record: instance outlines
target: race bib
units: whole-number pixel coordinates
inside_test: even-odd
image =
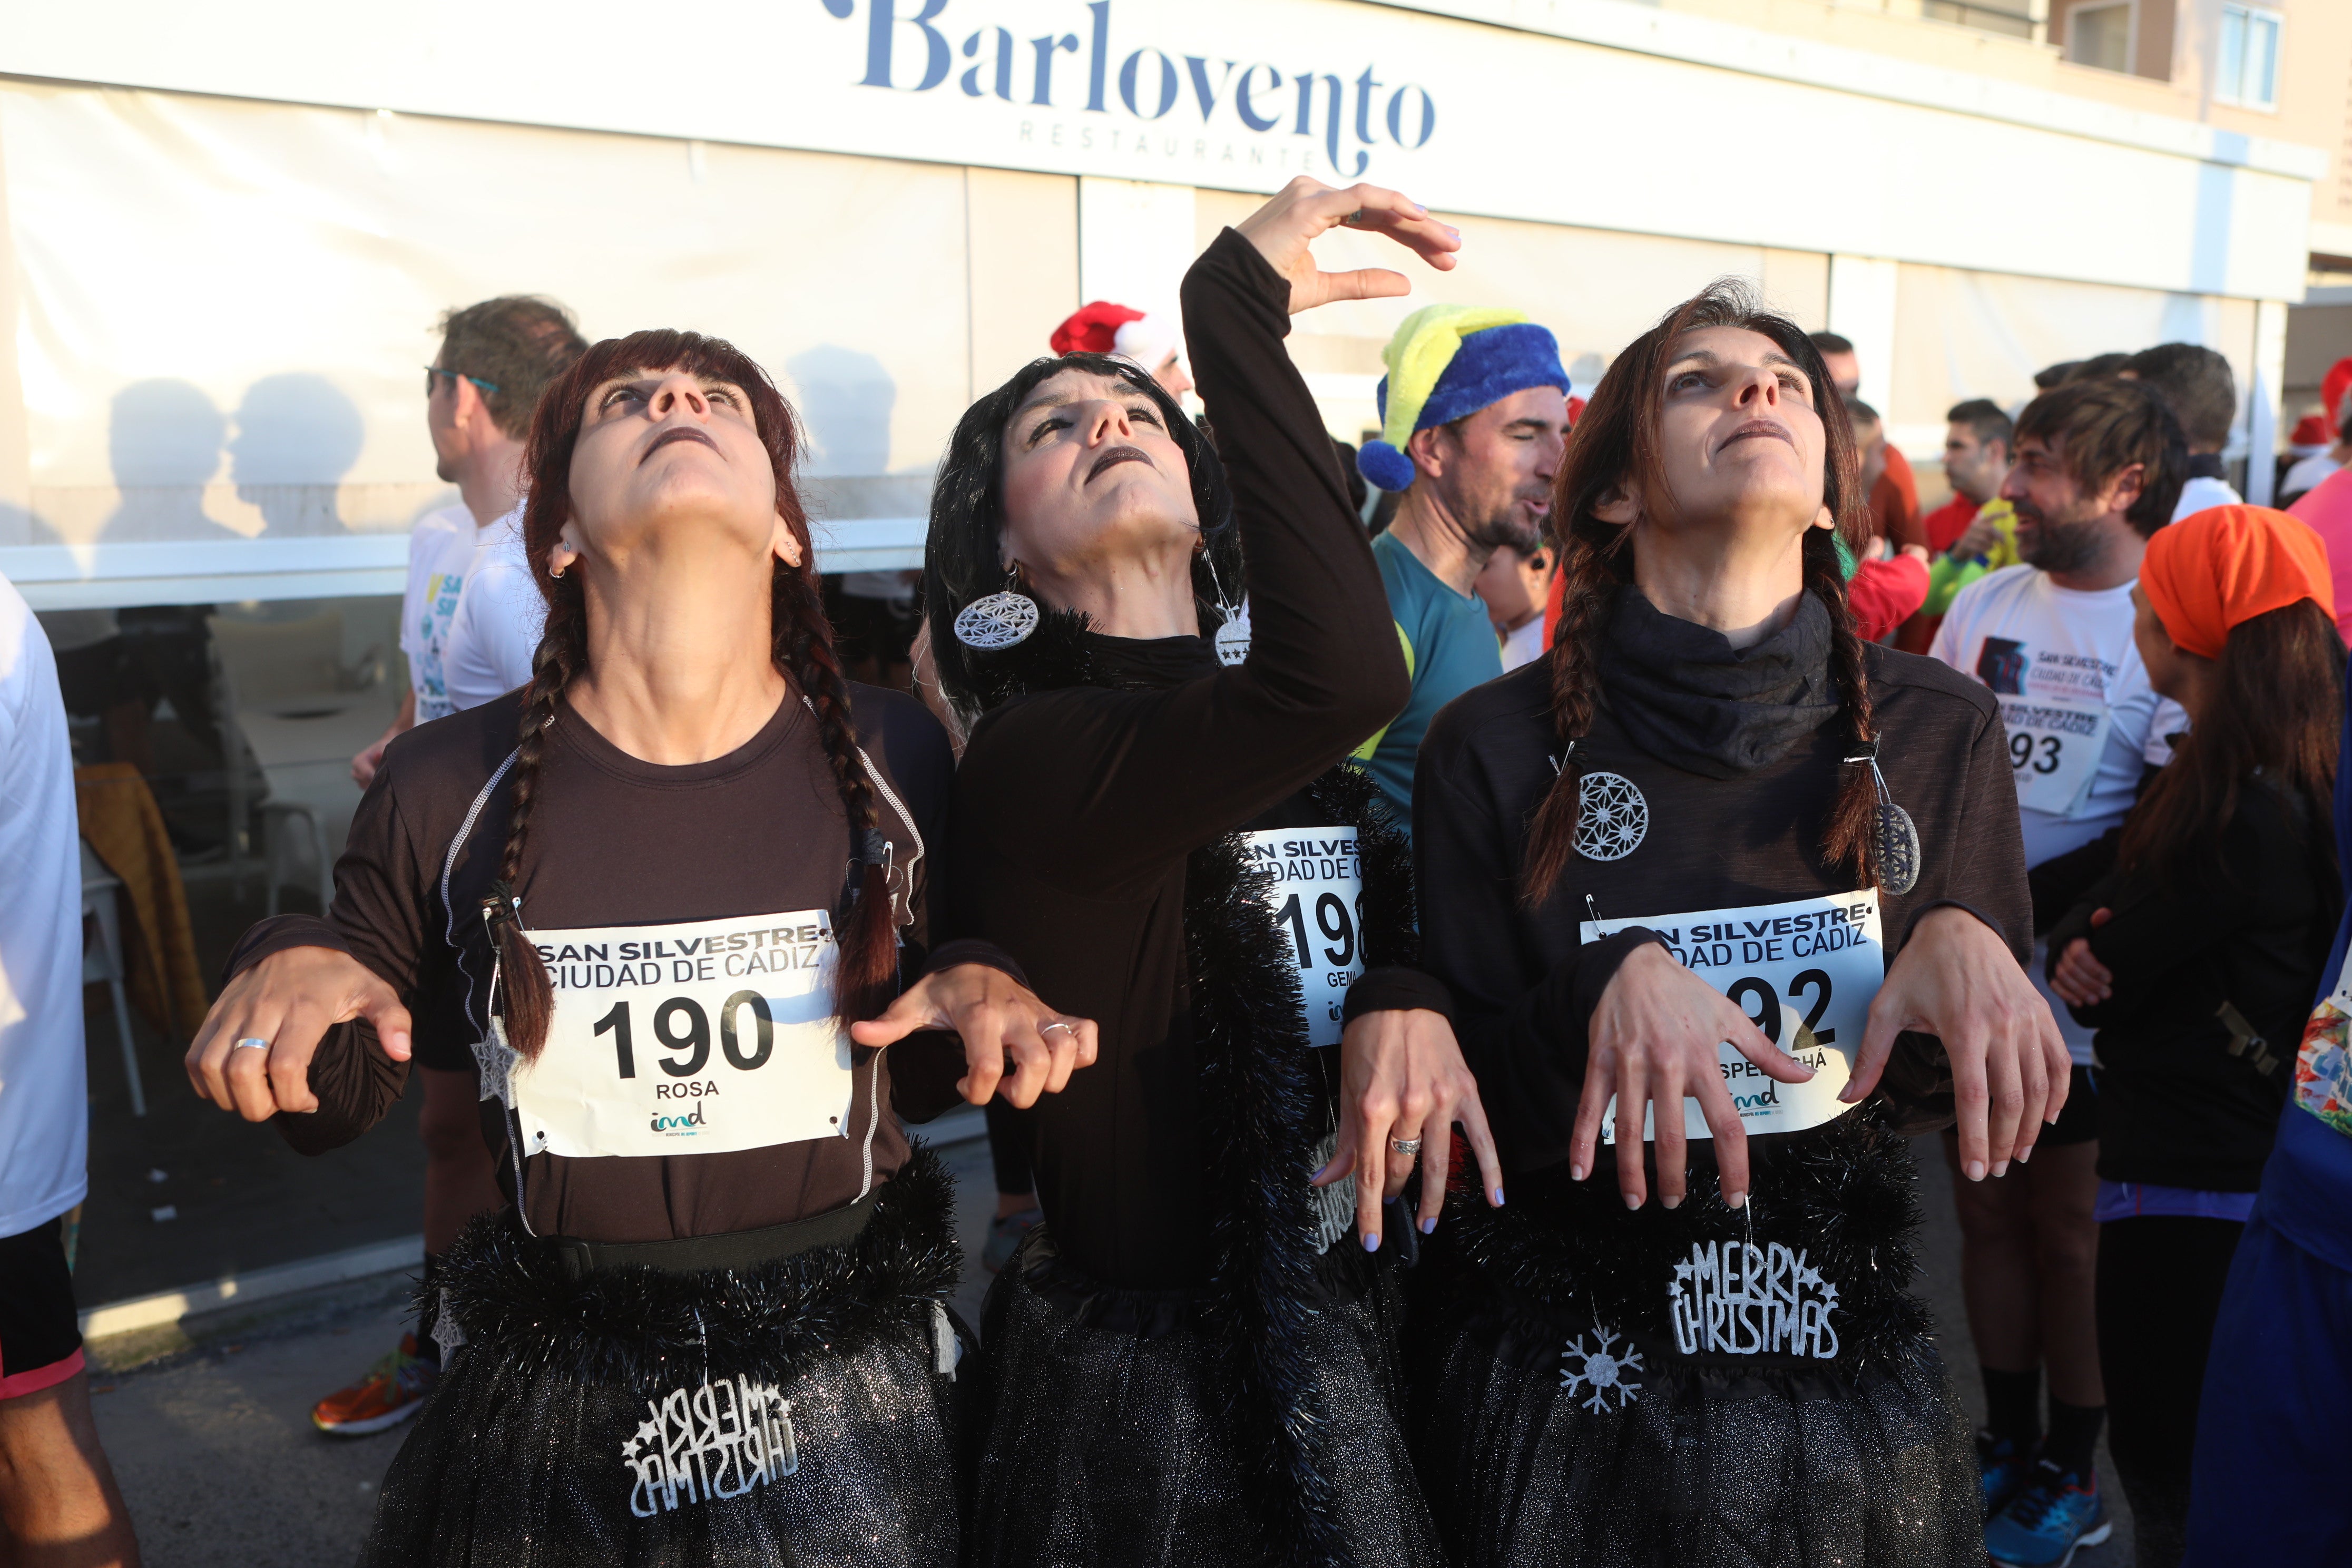
[[[552,981],[554,1004],[546,1047],[534,1061],[514,1065],[511,1088],[524,1152],[583,1158],[732,1152],[846,1134],[854,1089],[850,1040],[835,1017],[831,982],[838,952],[827,912],[814,910],[709,921],[530,932]]]
[[[2000,700],[2020,805],[2053,816],[2074,816],[2086,801],[2113,723],[2113,711],[2103,702],[2039,696],[2003,697]]]
[[[1761,906],[1580,923],[1580,942],[1591,942],[1631,926],[1646,926],[1663,937],[1676,959],[1739,1005],[1774,1044],[1816,1069],[1809,1082],[1790,1085],[1769,1078],[1727,1042],[1719,1047],[1721,1072],[1748,1133],[1797,1131],[1829,1121],[1851,1108],[1838,1100],[1862,1042],[1868,1010],[1884,979],[1885,963],[1877,893],[1874,889]],[[1685,1134],[1694,1140],[1712,1138],[1696,1099],[1684,1100]],[[1614,1143],[1615,1100],[1612,1096],[1603,1115],[1602,1140]],[[1654,1138],[1654,1105],[1644,1115],[1643,1140]]]
[[[1298,971],[1309,1041],[1316,1047],[1338,1045],[1342,1032],[1342,1005],[1349,984],[1365,971],[1360,939],[1362,889],[1357,832],[1352,826],[1260,831],[1242,835],[1245,861],[1272,877],[1267,900],[1283,929]]]

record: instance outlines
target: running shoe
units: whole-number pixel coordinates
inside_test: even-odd
[[[2038,1460],[2024,1487],[1986,1527],[1985,1547],[1992,1562],[2005,1568],[2066,1568],[2080,1547],[2099,1545],[2109,1539],[2113,1529],[2094,1476],[2087,1478],[2065,1471],[2046,1458]]]
[[[999,1273],[1008,1265],[1029,1231],[1044,1220],[1041,1209],[1033,1208],[993,1219],[991,1223],[988,1238],[982,1249],[982,1260],[986,1271]]]
[[[2000,1513],[2025,1485],[2032,1468],[2031,1459],[2020,1452],[2012,1439],[1996,1438],[1989,1428],[1979,1428],[1975,1436],[1976,1451],[1979,1465],[1984,1519],[1989,1521]]]
[[[339,1436],[362,1436],[387,1429],[415,1414],[434,1387],[440,1371],[438,1361],[421,1355],[415,1334],[404,1333],[398,1347],[379,1360],[357,1384],[336,1392],[319,1403],[310,1414],[314,1426],[323,1433]]]

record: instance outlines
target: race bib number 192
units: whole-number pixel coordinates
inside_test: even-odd
[[[1645,926],[1661,935],[1677,960],[1738,1005],[1776,1046],[1816,1069],[1802,1085],[1769,1079],[1728,1043],[1719,1045],[1721,1071],[1744,1128],[1749,1133],[1796,1131],[1826,1122],[1851,1109],[1838,1100],[1861,1046],[1870,1005],[1883,982],[1885,964],[1877,891],[1872,890],[1769,905],[1580,923],[1580,941],[1590,942],[1630,926]],[[1696,1099],[1684,1100],[1685,1134],[1694,1140],[1712,1138]],[[1603,1142],[1615,1142],[1614,1096],[1603,1115]],[[1654,1105],[1644,1117],[1643,1140],[1654,1138]]]
[[[525,1155],[551,1152],[572,1158],[668,1155],[740,1151],[847,1133],[854,1089],[849,1039],[835,1017],[831,983],[837,950],[827,912],[815,910],[705,921],[530,932],[553,981],[554,1005],[546,1047],[535,1061],[514,1068],[512,1089]]]

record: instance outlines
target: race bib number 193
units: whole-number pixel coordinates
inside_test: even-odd
[[[2071,816],[2086,798],[2104,751],[2114,715],[2105,703],[2037,696],[2001,698],[2000,702],[2021,806],[2053,816]]]
[[[535,1061],[514,1068],[512,1088],[525,1155],[548,1152],[576,1158],[734,1152],[846,1133],[854,1089],[849,1040],[835,1018],[831,984],[837,951],[827,912],[814,910],[707,921],[530,932],[553,982],[554,1006],[546,1047]]]
[[[1827,1122],[1851,1108],[1838,1101],[1863,1039],[1868,1010],[1884,979],[1885,963],[1877,894],[1872,890],[1769,905],[1580,923],[1580,941],[1590,942],[1630,926],[1645,926],[1661,935],[1677,960],[1738,1005],[1774,1044],[1816,1069],[1805,1084],[1787,1084],[1767,1077],[1727,1042],[1719,1046],[1721,1071],[1745,1129],[1749,1133],[1796,1131]],[[1712,1138],[1696,1099],[1684,1100],[1685,1134],[1694,1140]],[[1603,1115],[1603,1142],[1615,1142],[1614,1096]],[[1654,1105],[1644,1117],[1643,1140],[1654,1138]]]

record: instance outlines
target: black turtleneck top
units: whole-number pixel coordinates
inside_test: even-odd
[[[1456,1026],[1507,1166],[1533,1172],[1566,1160],[1586,1065],[1589,1016],[1625,953],[1654,936],[1640,926],[1580,944],[1579,923],[1595,911],[1604,922],[1780,903],[1851,890],[1851,878],[1824,865],[1818,847],[1844,769],[1824,608],[1808,596],[1788,628],[1751,648],[1735,651],[1717,632],[1661,614],[1633,587],[1623,588],[1599,651],[1602,698],[1593,728],[1576,753],[1586,773],[1612,773],[1630,782],[1646,808],[1646,827],[1630,851],[1608,860],[1574,856],[1551,896],[1532,910],[1517,895],[1531,817],[1556,775],[1548,658],[1460,697],[1437,714],[1420,752],[1413,806],[1423,966],[1453,991]],[[1999,710],[1982,687],[1928,658],[1864,646],[1885,784],[1917,826],[1922,875],[1907,895],[1881,894],[1881,924],[1890,962],[1920,914],[1947,903],[1969,909],[2003,936],[2022,963],[2032,949],[2032,921],[2014,787]],[[1906,1037],[1887,1075],[1891,1093],[1933,1092],[1939,1063],[1922,1037]],[[1711,1159],[1711,1144],[1693,1143],[1695,1163]]]
[[[1031,692],[1003,702],[976,723],[957,775],[948,930],[986,937],[1011,952],[1051,1005],[1099,1023],[1100,1059],[1036,1106],[1033,1155],[1041,1205],[1063,1256],[1108,1285],[1165,1289],[1203,1284],[1209,1265],[1199,1063],[1192,1038],[1183,919],[1187,855],[1235,829],[1304,826],[1292,797],[1400,710],[1410,689],[1377,569],[1311,395],[1286,353],[1288,286],[1248,243],[1228,229],[1188,272],[1181,295],[1192,363],[1232,485],[1245,555],[1254,641],[1245,663],[1223,668],[1204,639],[1086,639],[1096,671],[1119,682]]]

